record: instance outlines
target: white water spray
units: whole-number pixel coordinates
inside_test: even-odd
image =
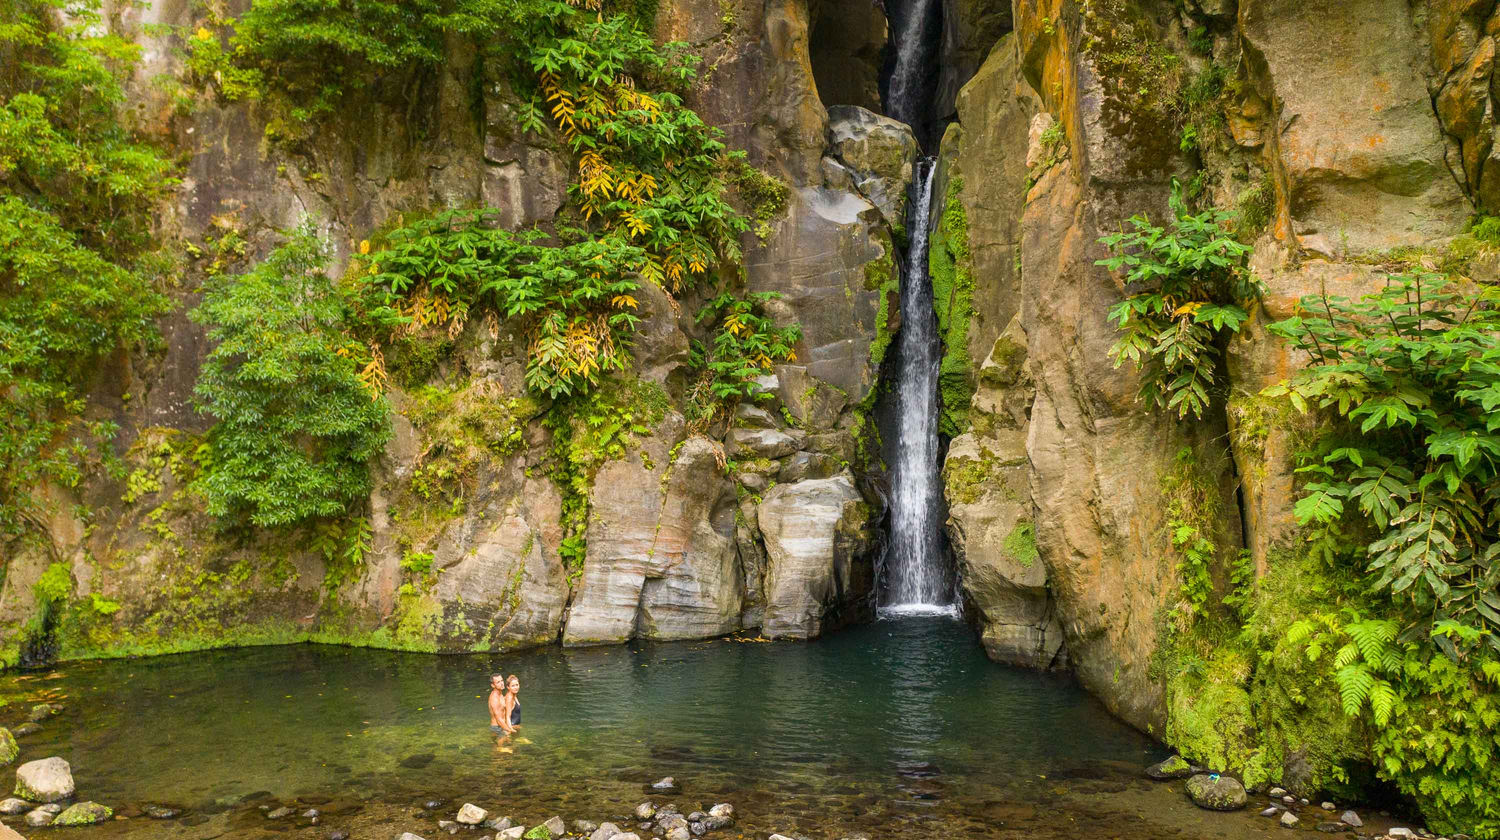
[[[892,475],[890,542],[886,559],[887,587],[881,614],[896,615],[956,613],[953,582],[945,564],[941,535],[938,463],[937,390],[941,353],[927,263],[929,222],[935,166],[931,157],[917,163],[909,205],[907,226],[911,238],[901,282],[901,326],[898,339],[897,402],[897,436]]]

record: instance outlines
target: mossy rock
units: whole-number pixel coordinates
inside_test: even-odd
[[[110,820],[113,815],[112,809],[99,803],[87,801],[72,805],[56,817],[52,825],[72,826],[96,824]]]
[[[1190,777],[1186,786],[1188,795],[1195,804],[1205,809],[1219,811],[1231,811],[1243,808],[1247,801],[1247,793],[1240,782],[1230,777],[1213,774],[1201,774]]]
[[[10,765],[19,755],[19,747],[13,734],[9,729],[0,726],[0,765]]]
[[[1179,755],[1173,755],[1168,758],[1151,766],[1146,769],[1146,774],[1149,778],[1157,780],[1172,780],[1186,778],[1195,774],[1197,770]]]
[[[552,836],[551,832],[545,824],[534,826],[523,835],[524,840],[549,840]]]

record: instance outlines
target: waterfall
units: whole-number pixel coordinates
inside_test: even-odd
[[[888,614],[954,613],[954,583],[947,566],[941,534],[937,420],[937,388],[941,352],[927,263],[929,230],[935,163],[932,158],[923,158],[915,168],[908,213],[909,248],[901,280],[900,298],[901,324],[898,340],[896,381],[896,444],[892,467],[890,539],[885,562],[886,588],[881,612]]]
[[[895,59],[888,81],[886,108],[888,115],[909,125],[924,148],[929,142],[927,121],[930,102],[934,92],[937,61],[936,50],[939,42],[940,10],[936,0],[891,0],[897,13],[892,15],[892,39],[895,49]]]

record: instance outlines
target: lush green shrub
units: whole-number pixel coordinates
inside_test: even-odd
[[[777,363],[795,360],[794,344],[802,338],[798,325],[778,327],[772,318],[764,314],[764,304],[781,297],[777,292],[761,292],[739,297],[726,292],[706,303],[697,316],[698,323],[711,325],[709,341],[694,341],[689,360],[698,373],[689,395],[692,422],[703,427],[741,400],[760,400],[772,398],[754,382]]]
[[[1312,358],[1310,364],[1287,382],[1266,391],[1304,410],[1321,409],[1331,421],[1313,451],[1300,454],[1305,482],[1294,513],[1308,527],[1313,554],[1362,572],[1369,589],[1363,607],[1315,612],[1288,627],[1285,643],[1299,648],[1332,677],[1345,714],[1369,728],[1377,772],[1417,800],[1437,831],[1500,837],[1500,575],[1500,413],[1500,297],[1494,289],[1421,274],[1391,277],[1383,289],[1356,302],[1320,294],[1303,299],[1297,315],[1270,327]]]
[[[649,261],[646,252],[617,235],[590,236],[583,230],[563,228],[549,244],[541,231],[513,233],[489,225],[486,213],[450,211],[397,228],[386,235],[384,247],[369,256],[366,282],[375,295],[371,315],[377,324],[402,336],[425,330],[457,334],[476,308],[518,322],[530,340],[526,381],[533,390],[553,398],[590,390],[604,374],[628,367],[630,338],[639,320],[636,314],[639,273]]]
[[[304,225],[248,273],[212,280],[192,318],[209,327],[208,337],[218,343],[205,360],[195,391],[200,409],[218,420],[209,435],[199,486],[207,499],[207,510],[216,516],[243,517],[258,526],[292,525],[319,517],[341,517],[370,492],[368,464],[388,438],[387,406],[374,383],[360,379],[360,345],[352,344],[342,334],[348,325],[349,301],[324,272],[328,255],[310,225]]]
[[[110,423],[81,423],[85,387],[98,360],[111,353],[156,341],[154,318],[167,303],[155,288],[148,259],[150,206],[172,184],[169,165],[153,148],[138,141],[122,122],[123,84],[138,59],[139,48],[113,35],[100,34],[97,3],[70,4],[66,24],[56,24],[62,3],[51,0],[0,0],[0,167],[0,535],[13,535],[32,514],[34,487],[46,480],[72,486],[80,480],[89,444],[111,434]]]
[[[1202,417],[1216,387],[1222,354],[1218,342],[1221,335],[1237,331],[1247,317],[1246,306],[1261,290],[1244,265],[1251,248],[1236,241],[1227,229],[1233,215],[1212,209],[1191,214],[1182,198],[1181,188],[1174,178],[1170,203],[1174,218],[1169,229],[1153,225],[1145,215],[1128,219],[1131,229],[1100,238],[1112,255],[1096,263],[1125,273],[1127,282],[1137,290],[1110,310],[1109,317],[1123,334],[1109,352],[1117,367],[1128,360],[1143,372],[1139,396],[1182,416]]]
[[[1321,295],[1303,299],[1298,315],[1270,327],[1312,357],[1311,363],[1288,382],[1267,390],[1267,395],[1284,396],[1303,411],[1314,405],[1332,414],[1337,423],[1300,470],[1308,479],[1295,511],[1300,522],[1331,530],[1361,528],[1373,536],[1366,553],[1375,588],[1385,590],[1413,616],[1423,616],[1421,633],[1455,659],[1464,648],[1483,643],[1500,653],[1500,412],[1500,293],[1491,287],[1460,289],[1438,275],[1394,276],[1381,291],[1356,302]]]

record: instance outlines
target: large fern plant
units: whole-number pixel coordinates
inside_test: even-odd
[[[1301,410],[1318,407],[1338,421],[1299,470],[1308,479],[1294,511],[1300,523],[1327,528],[1362,528],[1372,535],[1366,550],[1374,584],[1424,618],[1424,634],[1451,656],[1480,643],[1500,653],[1500,410],[1500,292],[1491,287],[1459,288],[1438,275],[1394,276],[1382,290],[1357,302],[1323,295],[1303,299],[1298,315],[1270,327],[1312,358],[1310,364],[1289,381],[1266,390],[1267,395],[1285,397]]]

